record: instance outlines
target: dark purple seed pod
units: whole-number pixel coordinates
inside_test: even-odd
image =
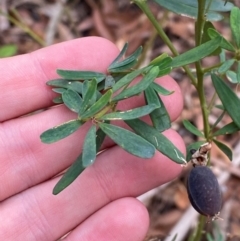
[[[217,179],[211,170],[211,169],[205,166],[195,166],[190,172],[187,183],[187,188],[189,199],[192,205],[195,209],[197,211],[201,214],[209,217],[218,218],[221,209],[222,203],[222,197],[219,185]]]

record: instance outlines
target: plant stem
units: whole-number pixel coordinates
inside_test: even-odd
[[[204,91],[203,81],[204,73],[201,66],[201,61],[197,61],[195,64],[196,68],[196,72],[198,81],[197,85],[197,89],[199,96],[200,103],[203,117],[204,131],[205,137],[208,141],[210,126],[208,120],[208,113],[209,113],[207,108],[206,99]],[[198,0],[198,15],[197,20],[195,26],[195,30],[196,38],[195,36],[196,46],[202,45],[201,44],[203,32],[203,28],[205,23],[205,6],[206,0]]]
[[[158,34],[169,48],[173,54],[175,56],[179,55],[178,51],[177,51],[168,37],[165,33],[163,29],[159,24],[154,15],[153,15],[146,2],[146,0],[133,0],[134,3],[144,12],[155,28]],[[195,78],[188,66],[183,66],[183,68],[190,79],[193,85],[196,87],[197,83]]]
[[[14,18],[8,14],[3,12],[0,9],[0,14],[4,16],[12,23],[23,30],[25,32],[31,36],[34,40],[42,46],[46,46],[45,45],[44,39],[43,41],[41,37],[40,37],[27,26]]]
[[[197,80],[198,80],[197,84],[197,88],[196,88],[198,93],[201,107],[202,114],[204,127],[204,133],[206,140],[209,140],[210,124],[209,126],[208,118],[209,112],[204,91],[203,78],[204,80],[204,73],[201,65],[201,61],[200,60],[195,63],[196,69]],[[205,18],[205,8],[206,0],[198,0],[198,15],[197,20],[195,24],[195,40],[196,46],[197,46],[201,45],[203,33],[203,30],[206,19]],[[195,234],[193,241],[200,241],[202,237],[202,232],[206,221],[205,217],[201,215],[200,218],[196,232],[196,236]]]
[[[194,241],[200,241],[202,236],[202,232],[205,224],[206,222],[206,217],[201,215],[200,218],[196,232],[195,236],[194,237]]]

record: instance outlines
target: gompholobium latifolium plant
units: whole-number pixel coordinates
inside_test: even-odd
[[[85,122],[90,122],[91,126],[85,137],[82,151],[54,188],[53,193],[57,194],[63,190],[75,180],[85,168],[94,163],[97,154],[106,136],[110,137],[113,141],[126,151],[141,158],[151,158],[157,150],[179,164],[184,164],[189,161],[199,160],[202,148],[213,143],[232,160],[232,150],[216,138],[221,135],[231,134],[240,130],[240,100],[230,86],[227,80],[234,84],[240,84],[240,30],[239,26],[240,10],[232,4],[221,0],[183,0],[179,1],[171,0],[166,1],[160,0],[155,0],[155,2],[170,11],[195,18],[195,47],[183,53],[179,54],[150,10],[145,0],[132,0],[136,5],[144,12],[155,28],[158,34],[173,53],[172,58],[165,52],[153,60],[146,66],[139,69],[135,68],[142,50],[141,46],[131,55],[124,58],[128,45],[124,46],[119,55],[110,65],[107,70],[107,74],[89,71],[67,70],[56,70],[61,78],[49,81],[47,84],[52,87],[53,91],[60,95],[53,100],[56,104],[63,104],[76,114],[76,118],[46,131],[41,136],[41,140],[45,143],[53,143],[68,136],[80,128]],[[157,77],[167,75],[175,68],[180,67],[184,69],[199,96],[204,128],[200,130],[187,120],[183,121],[185,128],[198,137],[200,141],[190,144],[187,148],[187,154],[186,161],[184,155],[161,133],[171,126],[169,116],[161,99],[160,95],[169,95],[173,93],[154,82]],[[219,189],[213,174],[207,165],[211,164],[207,157],[209,150],[204,155],[204,164],[193,168],[189,176],[188,191],[190,200],[195,209],[203,215],[216,218],[221,205],[210,208],[205,199],[201,202],[196,198],[195,189],[192,181],[202,173],[206,175],[206,179],[212,180],[214,185]],[[232,40],[228,41],[214,28],[213,21],[219,21],[223,18],[221,12],[231,11],[230,18],[230,26],[232,34]],[[142,93],[145,97],[145,105],[131,110],[118,110],[118,102]],[[208,103],[204,90],[204,81],[207,76],[211,77],[215,93]],[[213,108],[218,108],[221,112],[215,123],[210,126],[208,118]],[[220,61],[209,66],[203,66],[201,59],[216,55]],[[122,120],[130,127],[131,131],[110,123],[114,120]],[[225,115],[229,115],[233,122],[219,128],[219,123]],[[151,124],[146,123],[139,118],[150,115]],[[220,97],[221,105],[215,105],[216,98]],[[210,197],[220,204],[217,200],[220,195]],[[131,83],[139,75],[139,82]],[[188,64],[193,64],[196,68],[190,69]],[[199,187],[204,194],[203,185]]]

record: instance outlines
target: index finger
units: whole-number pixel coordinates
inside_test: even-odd
[[[100,72],[105,72],[108,66],[117,55],[119,51],[113,43],[105,39],[97,37],[88,37],[74,40],[44,48],[29,54],[4,59],[0,59],[1,86],[0,91],[0,106],[2,106],[2,110],[0,113],[0,122],[26,114],[33,111],[51,106],[52,104],[53,93],[50,88],[45,85],[47,81],[59,77],[56,72],[56,69],[89,70]]]

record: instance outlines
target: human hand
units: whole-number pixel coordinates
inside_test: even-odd
[[[145,208],[135,197],[176,177],[181,171],[181,166],[173,162],[157,151],[152,159],[144,160],[129,154],[108,139],[103,145],[109,149],[98,156],[96,162],[82,173],[73,184],[56,196],[52,195],[52,189],[60,177],[53,177],[68,167],[81,151],[83,139],[90,125],[86,124],[72,135],[60,141],[50,145],[41,143],[39,136],[44,131],[65,121],[75,118],[74,114],[63,105],[53,107],[52,99],[55,93],[46,85],[47,81],[58,77],[55,69],[75,69],[105,72],[107,67],[119,52],[115,46],[105,39],[94,37],[89,37],[66,42],[39,50],[33,53],[5,59],[0,59],[0,71],[1,75],[0,86],[0,187],[0,240],[15,241],[55,241],[73,229],[65,240],[97,241],[142,241],[148,229],[148,214]],[[174,94],[162,98],[172,120],[176,119],[182,109],[182,97],[179,87],[171,77],[167,76],[156,80],[169,90],[175,90]],[[169,129],[163,133],[184,153],[185,148],[181,137],[173,130]],[[121,107],[130,109],[144,104],[144,96],[137,96],[121,103]],[[48,110],[35,114],[25,115],[44,108]]]

